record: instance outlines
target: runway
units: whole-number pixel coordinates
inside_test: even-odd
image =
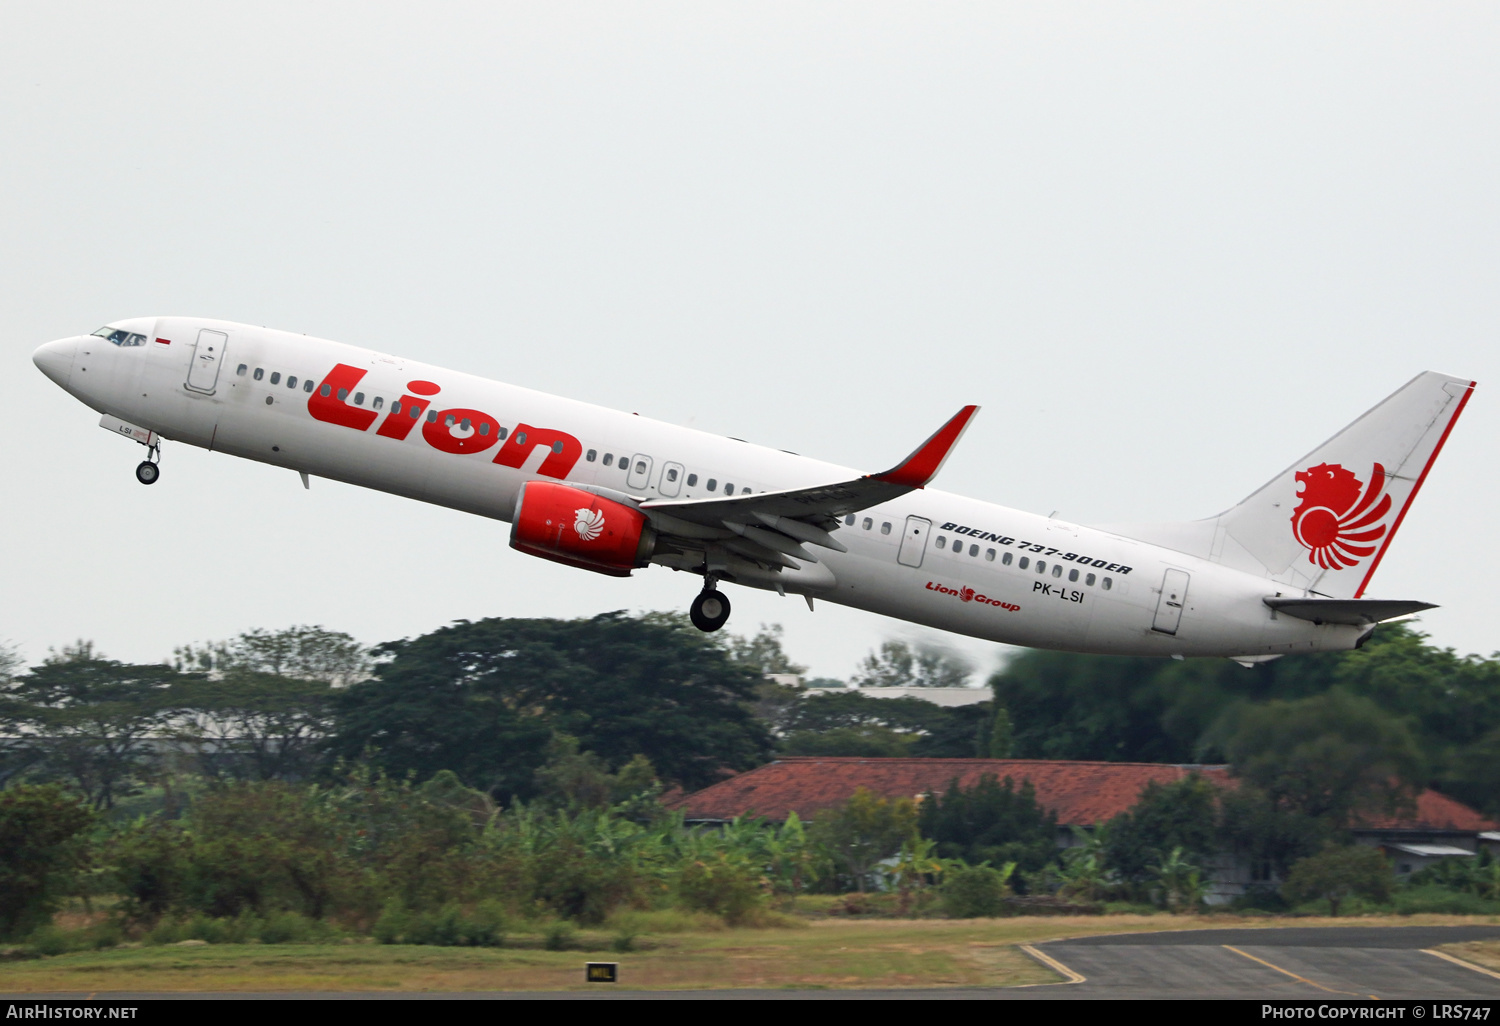
[[[267,999],[402,1000],[486,999],[575,1000],[756,1000],[806,999],[827,1000],[1106,1000],[1143,999],[1370,1000],[1500,1001],[1500,973],[1434,952],[1439,945],[1500,938],[1500,926],[1352,927],[1225,929],[1098,936],[1025,945],[1022,949],[1059,972],[1059,983],[1007,988],[813,990],[715,990],[665,991],[600,989],[583,991],[423,993],[358,992],[200,993],[184,992],[2,995],[0,999],[25,1003],[87,999],[114,1001],[190,999],[263,1000]]]
[[[1464,965],[1431,952],[1441,944],[1500,938],[1500,927],[1418,927],[1342,927],[1213,930],[1090,937],[1037,945],[1034,951],[1082,980],[1060,986],[1018,988],[1060,998],[1241,998],[1298,1000],[1321,999],[1500,999],[1500,974]]]

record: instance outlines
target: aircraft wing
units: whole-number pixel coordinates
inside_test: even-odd
[[[670,535],[700,539],[736,537],[742,544],[729,547],[749,557],[744,541],[774,557],[789,555],[814,562],[818,560],[799,543],[808,543],[846,552],[845,547],[830,536],[842,517],[924,487],[938,473],[979,407],[970,405],[963,408],[899,464],[889,470],[845,481],[794,489],[714,499],[656,500],[641,502],[638,507],[649,515],[657,530]],[[796,567],[785,559],[771,558],[768,562]]]

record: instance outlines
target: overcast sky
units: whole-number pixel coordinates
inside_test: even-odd
[[[1477,378],[1480,385],[1373,582],[1370,595],[1441,603],[1422,623],[1438,643],[1487,654],[1500,646],[1494,614],[1500,238],[1500,6],[1493,3],[709,3],[0,3],[0,403],[11,424],[2,488],[0,633],[33,659],[79,636],[123,660],[162,660],[177,645],[258,628],[317,622],[375,643],[483,616],[581,616],[612,609],[685,609],[697,579],[657,567],[617,581],[514,553],[504,524],[322,480],[306,493],[294,473],[168,443],[160,483],[145,489],[132,476],[142,453],[32,367],[35,346],[131,315],[211,316],[315,334],[876,471],[895,462],[965,402],[984,408],[939,479],[943,488],[1084,523],[1201,518],[1231,505],[1424,368]],[[844,677],[882,637],[944,637],[872,615],[734,588],[734,630],[784,623],[791,654],[820,674]],[[960,638],[954,644],[987,669],[1001,648]]]

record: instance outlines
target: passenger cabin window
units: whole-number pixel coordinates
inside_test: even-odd
[[[491,425],[486,421],[479,425],[478,431],[481,436],[487,436]]]
[[[880,529],[882,535],[888,535],[891,533],[892,525],[890,522],[883,522]]]
[[[708,491],[713,491],[717,488],[717,483],[716,479],[710,478],[706,483],[706,487]],[[850,521],[852,524],[852,517]]]
[[[667,480],[670,482],[675,482],[678,478],[678,472],[675,468],[667,469]]]
[[[586,454],[585,458],[587,462],[593,462],[596,460],[597,450],[593,449],[589,449]]]
[[[348,389],[341,388],[337,390],[337,397],[339,401],[345,401],[348,397],[349,393]]]
[[[236,374],[239,376],[243,376],[247,373],[248,365],[242,363],[237,367]]]
[[[871,530],[873,526],[873,519],[867,517],[863,519],[862,526],[863,530]]]
[[[319,390],[319,394],[324,397],[328,397],[331,393],[332,390],[330,384],[323,384]]]
[[[270,383],[274,385],[279,384],[281,379],[281,376],[280,372],[273,372],[270,376]]]
[[[1063,567],[1059,564],[1054,564],[1052,571],[1052,576],[1059,579],[1062,575]]]
[[[602,460],[602,465],[606,467],[612,466],[614,458],[612,453],[606,453]]]
[[[258,381],[263,379],[264,375],[264,371],[263,368],[256,368],[253,373],[253,378]]]
[[[735,486],[731,483],[726,483],[724,487],[725,496],[729,496],[734,494]]]
[[[979,546],[976,544],[971,544],[969,550],[969,555],[972,557],[977,557],[979,553]]]
[[[853,514],[850,514],[845,517],[844,522],[844,526],[853,526],[855,522],[856,518]]]
[[[1103,577],[1101,582],[1103,590],[1111,590],[1112,586],[1112,579],[1109,577]]]
[[[354,397],[354,401],[355,405],[363,405],[365,398],[365,394],[362,392],[357,392]]]
[[[438,418],[437,410],[429,410],[426,419],[428,423],[436,423]]]
[[[1019,569],[1024,570],[1028,568],[1029,564],[1029,557],[1022,556],[1017,564]]]
[[[382,408],[384,404],[383,397],[376,396],[372,403],[372,408],[378,410]]]
[[[935,544],[938,549],[945,549],[946,547],[947,540],[945,536],[939,535],[936,540]]]
[[[1076,568],[1069,571],[1068,578],[1069,582],[1077,582],[1079,579],[1079,572]]]
[[[1013,555],[1010,551],[1003,554],[1001,561],[1003,565],[1010,565],[1013,559]]]
[[[313,379],[307,379],[304,384],[303,389],[305,393],[313,393],[315,386]]]
[[[1085,584],[1090,587],[1094,586],[1096,579],[1096,574],[1090,573],[1085,576]]]
[[[986,549],[985,557],[986,561],[994,561],[996,557],[996,550],[992,548]]]
[[[687,475],[686,482],[689,487],[693,487],[697,485],[698,477],[695,473]]]
[[[294,390],[297,386],[299,380],[297,376],[288,376],[287,381],[287,387]]]
[[[1039,560],[1036,563],[1036,571],[1039,575],[1045,573],[1046,565],[1045,561]]]

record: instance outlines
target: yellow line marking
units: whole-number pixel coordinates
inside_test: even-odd
[[[1017,945],[1021,950],[1040,962],[1066,977],[1065,983],[1069,984],[1086,982],[1086,978],[1062,963],[1029,944]]]
[[[1485,975],[1495,978],[1500,980],[1500,973],[1491,970],[1458,958],[1443,952],[1431,949],[1420,949],[1422,952]]]
[[[1276,965],[1233,946],[1225,944],[1223,947],[1246,958],[1268,967],[1298,981],[1315,987],[1329,993],[1360,997],[1368,997],[1378,1000],[1375,995],[1364,995],[1339,990],[1328,987]]]

